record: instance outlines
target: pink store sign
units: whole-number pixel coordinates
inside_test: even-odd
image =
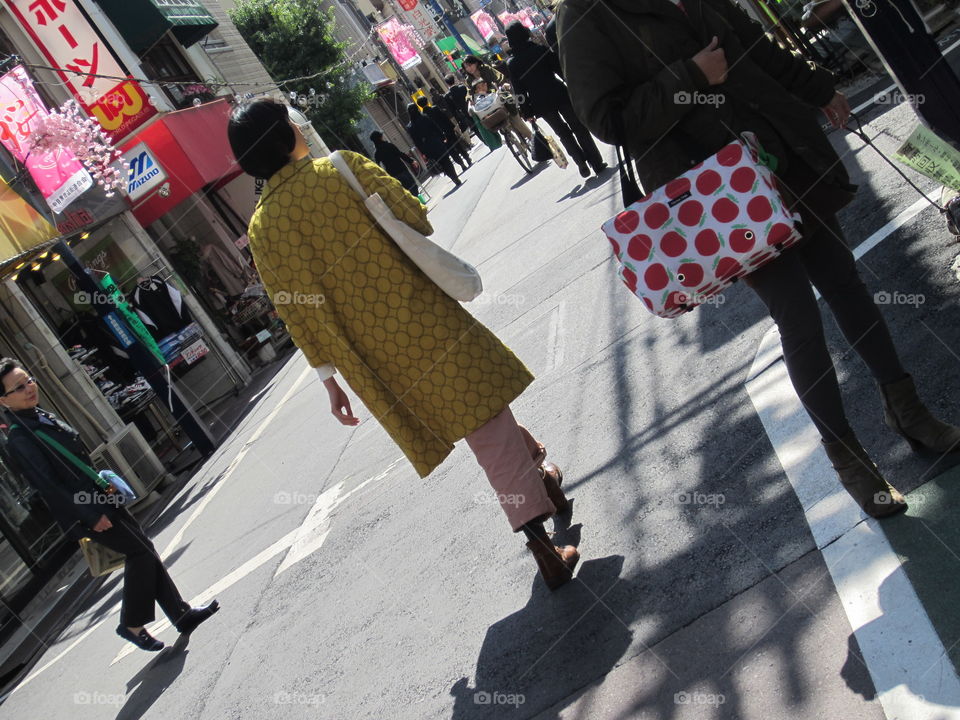
[[[390,52],[395,61],[405,70],[412,68],[421,62],[420,55],[414,46],[408,30],[408,26],[402,25],[396,17],[391,18],[377,26],[377,33]]]
[[[48,115],[28,75],[22,66],[17,66],[0,78],[0,142],[27,168],[41,193],[54,213],[60,213],[94,184],[92,177],[72,152],[63,148],[45,151],[29,151],[29,140],[40,120]]]
[[[483,10],[479,10],[470,16],[485,42],[489,41],[498,31],[494,18],[489,14]]]

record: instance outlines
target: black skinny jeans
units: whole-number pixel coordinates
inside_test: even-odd
[[[838,439],[850,431],[843,407],[837,377],[825,340],[823,321],[811,285],[817,288],[830,308],[845,338],[866,364],[878,383],[885,384],[902,378],[905,374],[883,317],[857,271],[853,255],[843,241],[841,229],[835,215],[826,215],[817,223],[808,223],[809,229],[801,243],[767,265],[743,278],[766,305],[780,332],[786,366],[793,385],[802,403],[824,440],[828,442]]]
[[[122,605],[120,623],[126,627],[139,627],[155,620],[155,602],[159,605],[172,624],[176,624],[191,607],[184,601],[151,542],[135,519],[124,509],[109,519],[113,524],[111,528],[100,533],[92,532],[91,539],[111,549],[126,555]]]
[[[577,117],[570,102],[566,101],[558,105],[556,109],[546,112],[539,113],[539,117],[543,119],[553,130],[575,164],[580,165],[587,163],[596,171],[604,162],[598,148],[590,132]]]

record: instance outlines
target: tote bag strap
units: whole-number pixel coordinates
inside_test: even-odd
[[[628,141],[623,120],[624,104],[618,104],[613,110],[614,130],[616,134],[615,143],[621,187],[622,201],[625,208],[641,199],[643,195],[640,189],[628,148]]]
[[[341,175],[360,196],[365,200],[369,196],[352,171],[343,155],[338,150],[330,154],[329,159],[336,169]]]

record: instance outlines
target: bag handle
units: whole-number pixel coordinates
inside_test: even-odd
[[[626,132],[624,128],[622,112],[625,106],[617,103],[613,110],[614,130],[616,134],[615,143],[620,181],[623,206],[627,207],[641,199],[643,195],[636,177],[632,160],[629,154]]]
[[[99,475],[95,470],[81,460],[73,453],[56,440],[41,430],[36,430],[34,434],[59,453],[80,470],[102,490],[109,492],[111,491],[110,483]],[[20,425],[15,424],[10,426],[11,431]]]
[[[336,169],[353,188],[364,200],[369,196],[350,168],[348,163],[339,150],[329,154],[329,159]]]

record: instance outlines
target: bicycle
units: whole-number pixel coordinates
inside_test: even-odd
[[[530,146],[526,140],[519,135],[510,122],[510,115],[505,103],[498,93],[478,96],[474,103],[473,110],[485,128],[500,135],[510,152],[527,174],[534,172]]]

